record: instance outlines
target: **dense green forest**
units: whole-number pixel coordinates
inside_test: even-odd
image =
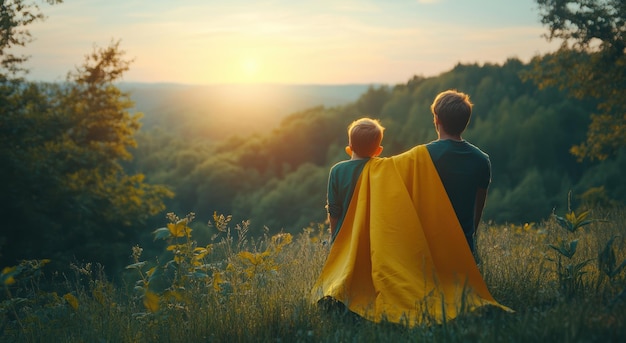
[[[562,212],[567,209],[568,193],[572,191],[574,204],[606,204],[626,202],[626,191],[620,175],[626,161],[624,153],[604,162],[578,162],[569,151],[572,146],[584,140],[590,115],[597,104],[573,99],[555,88],[539,89],[535,84],[520,77],[531,67],[514,58],[501,65],[458,65],[448,72],[432,78],[414,77],[405,84],[388,87],[371,87],[357,101],[343,106],[310,108],[291,114],[276,127],[263,134],[231,137],[216,143],[207,141],[200,135],[179,139],[181,133],[154,129],[140,131],[132,169],[146,175],[148,181],[169,186],[177,195],[167,202],[168,209],[177,213],[194,212],[202,223],[208,221],[214,212],[230,214],[237,220],[250,220],[252,232],[261,233],[264,225],[272,232],[284,231],[296,233],[313,223],[323,223],[327,175],[331,165],[347,157],[342,150],[347,143],[346,128],[352,120],[364,116],[379,118],[386,128],[383,156],[389,156],[436,138],[429,107],[435,95],[442,90],[454,88],[470,94],[475,105],[473,117],[464,138],[479,146],[491,156],[493,177],[484,217],[486,221],[519,223],[537,221],[547,218],[553,211]]]

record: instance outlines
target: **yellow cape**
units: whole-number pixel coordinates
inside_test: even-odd
[[[350,310],[371,321],[378,322],[382,320],[409,325],[438,323],[455,318],[458,314],[486,305],[493,305],[508,311],[513,311],[494,300],[480,274],[454,211],[425,145],[420,145],[402,154],[389,158],[378,158],[370,160],[365,166],[357,184],[341,228],[332,246],[322,271],[312,291],[314,301],[328,295],[344,303]]]

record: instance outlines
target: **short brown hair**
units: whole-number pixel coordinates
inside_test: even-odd
[[[472,112],[473,105],[470,100],[469,95],[455,90],[448,90],[438,94],[431,106],[431,112],[438,117],[439,122],[446,133],[454,135],[460,135],[466,128],[469,122]]]
[[[378,120],[369,118],[361,118],[351,123],[348,128],[349,143],[353,152],[362,157],[370,157],[374,155],[377,149],[381,144],[383,137],[384,128]]]

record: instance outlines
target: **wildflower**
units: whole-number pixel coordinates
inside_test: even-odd
[[[160,298],[159,298],[158,294],[155,293],[150,291],[146,291],[143,302],[145,307],[151,312],[157,312],[159,309],[159,302]]]
[[[14,284],[16,281],[14,278],[15,273],[18,267],[14,266],[12,267],[5,267],[2,271],[1,275],[2,283],[6,286]]]
[[[68,293],[63,296],[63,297],[71,307],[75,310],[77,310],[79,305],[78,299],[72,294],[70,293]]]

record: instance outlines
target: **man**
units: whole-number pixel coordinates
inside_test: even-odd
[[[461,136],[468,124],[472,113],[472,105],[468,95],[454,90],[449,90],[438,94],[431,106],[434,122],[438,135],[438,139],[426,145],[460,223],[471,251],[475,256],[475,232],[480,222],[487,195],[487,190],[491,180],[491,168],[489,156],[478,148],[465,140]]]

